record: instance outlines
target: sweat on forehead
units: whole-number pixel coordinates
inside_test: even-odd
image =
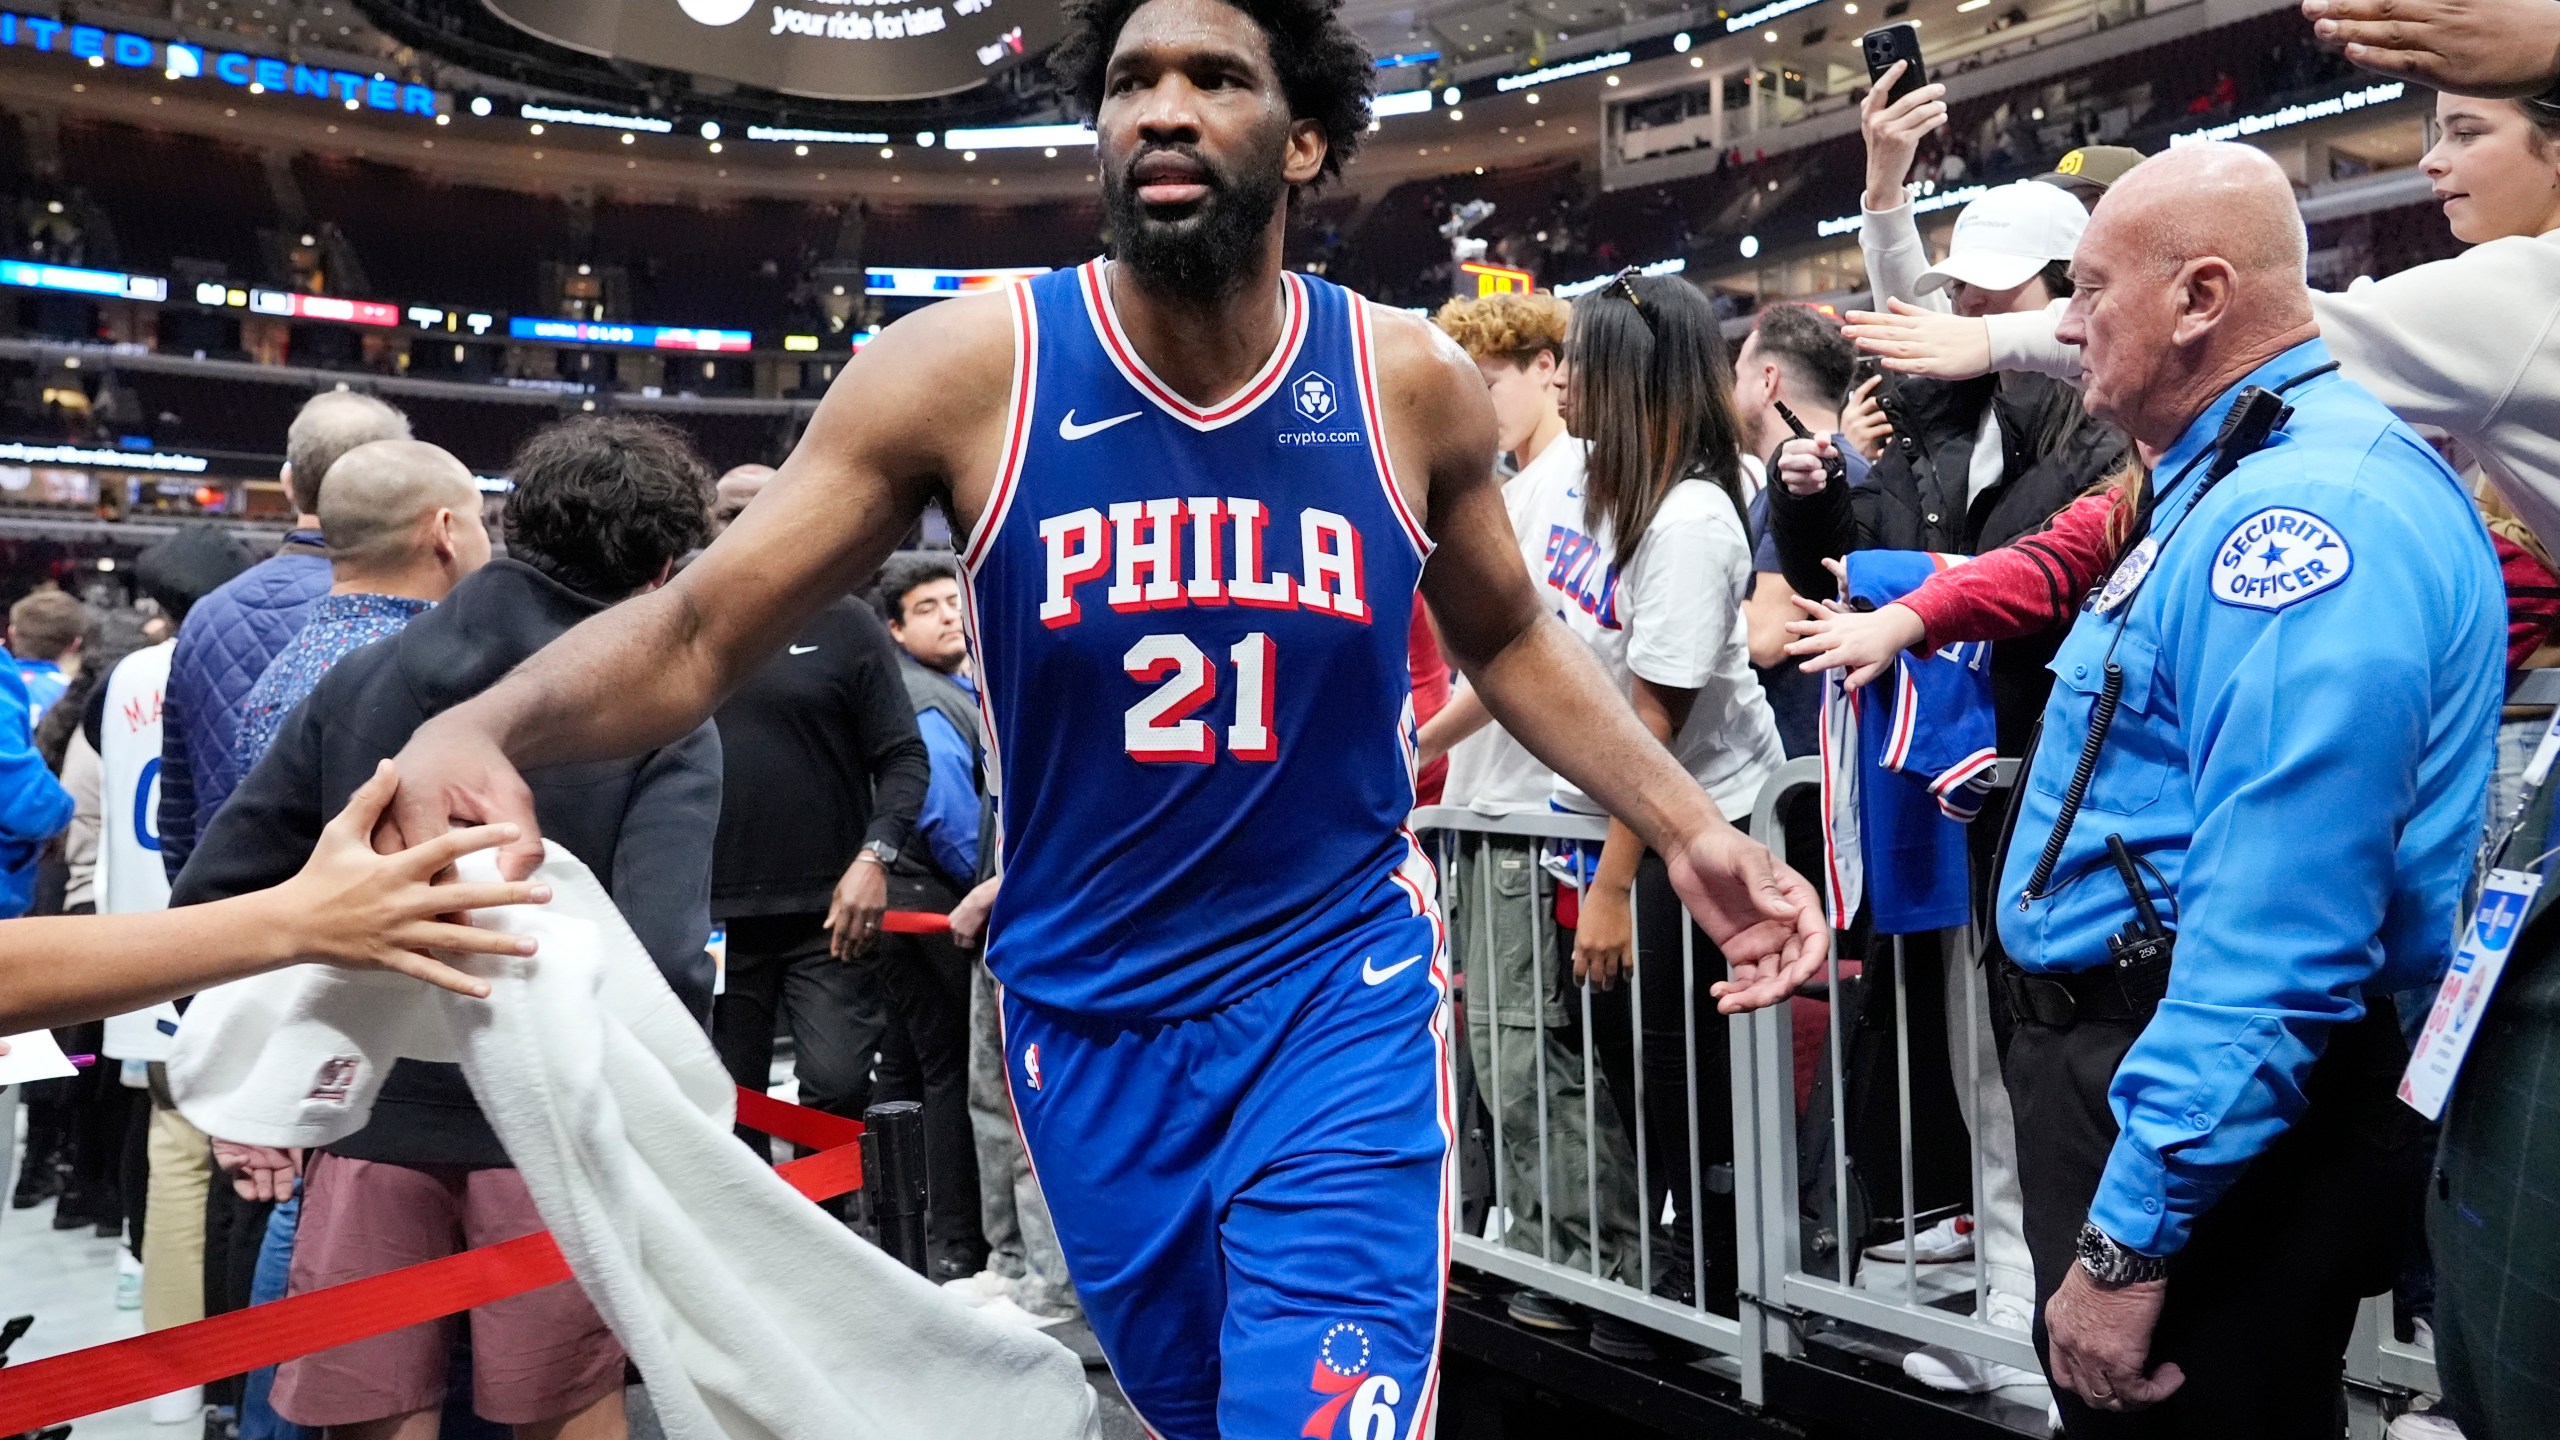
[[[2146,263],[2171,268],[2204,256],[2217,256],[2243,272],[2275,270],[2300,274],[2306,262],[2307,238],[2290,180],[2272,158],[2252,147],[2228,142],[2204,142],[2174,148],[2143,163],[2115,184],[2094,210],[2080,252],[2120,265]]]

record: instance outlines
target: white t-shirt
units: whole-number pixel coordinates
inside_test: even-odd
[[[99,914],[130,914],[166,909],[170,892],[156,831],[162,734],[162,696],[176,642],[169,641],[133,653],[119,663],[107,680],[99,752],[101,829],[94,883]],[[178,1012],[164,1004],[106,1020],[104,1052],[116,1059],[161,1060],[167,1058]]]
[[[1443,801],[1492,815],[1547,811],[1557,777],[1497,723],[1489,723],[1451,749]],[[1527,499],[1547,482],[1578,488],[1587,446],[1568,435],[1560,435],[1501,487],[1517,540],[1525,552],[1530,551]]]
[[[1699,693],[1670,750],[1730,819],[1748,815],[1765,780],[1785,758],[1772,713],[1750,664],[1744,604],[1756,579],[1743,520],[1730,496],[1706,479],[1680,481],[1665,497],[1623,574],[1615,566],[1607,524],[1588,529],[1579,469],[1572,476],[1545,480],[1524,502],[1523,550],[1532,578],[1546,588],[1560,618],[1592,651],[1614,684],[1631,695],[1633,677]],[[1591,799],[1559,777],[1553,796],[1559,807],[1583,813],[1603,813]]]

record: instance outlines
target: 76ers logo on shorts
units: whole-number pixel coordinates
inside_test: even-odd
[[[1395,1407],[1401,1398],[1399,1385],[1392,1377],[1369,1373],[1372,1359],[1371,1340],[1365,1328],[1355,1322],[1339,1321],[1330,1326],[1322,1336],[1311,1379],[1311,1389],[1326,1397],[1314,1411],[1300,1432],[1304,1440],[1333,1440],[1337,1420],[1348,1408],[1347,1440],[1396,1440]]]

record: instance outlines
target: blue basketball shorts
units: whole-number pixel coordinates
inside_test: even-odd
[[[1065,1015],[1006,998],[1006,1060],[1017,1117],[1086,1313],[1134,1410],[1159,1440],[1425,1440],[1433,1431],[1443,1293],[1456,1191],[1447,976],[1436,916],[1384,922],[1229,1007],[1199,1019],[1126,1024]]]

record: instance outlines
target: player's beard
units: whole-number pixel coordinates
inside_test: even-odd
[[[1251,274],[1251,262],[1286,191],[1284,147],[1239,172],[1226,171],[1195,146],[1142,146],[1125,164],[1105,173],[1106,216],[1114,243],[1114,255],[1148,289],[1183,299],[1214,300],[1230,293]],[[1134,169],[1141,157],[1166,149],[1182,152],[1199,166],[1206,194],[1177,217],[1164,218],[1138,198]]]

